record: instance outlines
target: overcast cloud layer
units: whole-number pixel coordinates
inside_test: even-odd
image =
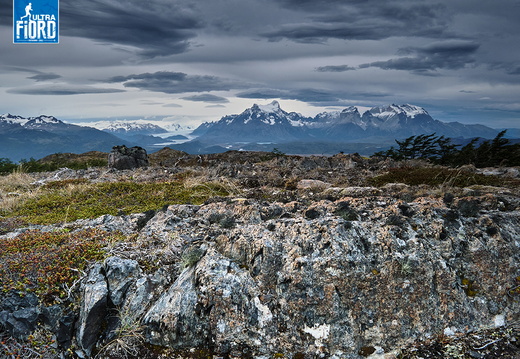
[[[32,116],[44,113],[72,122],[96,119],[146,117],[196,125],[204,121],[218,120],[223,115],[240,112],[256,102],[265,103],[274,99],[280,100],[283,108],[310,116],[322,111],[356,105],[366,107],[395,103],[408,103],[424,106],[436,120],[480,123],[496,128],[520,126],[520,0],[320,0],[200,0],[94,0],[84,1],[60,0],[60,45],[12,45],[12,0],[0,0],[0,112]]]

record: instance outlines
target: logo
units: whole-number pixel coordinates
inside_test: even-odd
[[[59,43],[59,28],[58,24],[59,10],[59,0],[13,0],[13,27],[14,43]]]

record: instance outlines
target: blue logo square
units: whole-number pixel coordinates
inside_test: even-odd
[[[20,43],[59,43],[59,0],[13,0],[13,41],[15,44]]]

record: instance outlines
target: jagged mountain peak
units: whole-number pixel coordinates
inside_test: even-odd
[[[413,118],[419,115],[429,115],[427,111],[423,108],[418,106],[409,104],[399,105],[392,104],[386,106],[374,107],[368,111],[372,116],[377,117],[384,120],[394,116],[402,114],[408,117]]]
[[[0,119],[21,119],[24,117],[17,115],[13,115],[9,113],[4,114],[0,115]]]
[[[9,113],[4,114],[0,115],[0,122],[11,124],[16,124],[23,125],[29,121],[28,119],[18,115],[13,115]]]
[[[255,104],[250,108],[247,109],[239,115],[234,115],[226,116],[222,119],[227,123],[241,123],[246,124],[263,123],[269,125],[282,124],[286,124],[291,121],[299,121],[294,117],[299,117],[299,115],[294,113],[288,113],[281,108],[278,101],[272,101],[271,103],[264,105]]]
[[[40,116],[34,117],[29,118],[29,122],[30,121],[33,123],[43,124],[56,123],[54,124],[60,123],[64,123],[60,120],[53,116],[41,115]]]
[[[279,102],[275,100],[273,100],[270,104],[264,105],[254,104],[251,109],[254,110],[261,111],[267,113],[273,113],[284,112],[281,108]]]
[[[356,109],[358,108],[354,106],[350,106],[346,108],[341,111],[341,113],[359,113],[358,109]]]

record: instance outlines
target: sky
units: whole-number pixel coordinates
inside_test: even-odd
[[[239,113],[256,103],[263,104],[278,100],[284,110],[312,116],[323,111],[339,110],[352,105],[366,107],[408,103],[424,107],[436,120],[479,123],[495,128],[520,127],[520,0],[177,0],[60,0],[59,44],[13,44],[13,0],[0,0],[0,112],[25,116],[52,115],[66,122],[87,124],[102,120],[125,120],[144,119],[160,124],[174,123],[195,126],[205,121],[215,121],[225,115]]]

